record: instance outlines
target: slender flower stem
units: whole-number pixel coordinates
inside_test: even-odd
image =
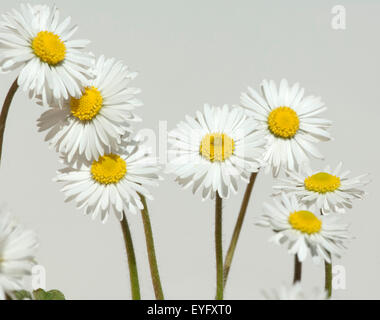
[[[249,202],[255,181],[258,173],[251,173],[250,181],[246,189],[241,207],[237,221],[234,230],[232,237],[226,256],[224,264],[224,287],[226,284],[233,258],[234,254],[237,244],[244,220]]]
[[[331,298],[332,294],[332,263],[333,262],[329,263],[325,261],[325,290],[327,291],[328,297],[329,298]],[[320,211],[321,215],[324,215],[322,208]],[[330,255],[330,259],[332,262],[331,253]]]
[[[223,300],[224,283],[223,282],[223,260],[222,237],[222,199],[216,191],[215,214],[215,241],[216,263],[216,281],[217,285],[216,294],[216,300]]]
[[[329,263],[325,261],[325,289],[327,292],[329,298],[331,298],[332,294],[332,263]]]
[[[133,300],[139,300],[141,299],[139,282],[138,277],[138,273],[134,248],[132,239],[131,234],[126,216],[123,211],[123,219],[124,220],[120,221],[124,239],[126,250],[128,261],[131,287],[132,297]]]
[[[295,255],[294,266],[294,275],[293,282],[294,284],[301,281],[302,271],[302,264],[299,260],[297,255]]]
[[[164,300],[164,296],[160,279],[155,251],[152,229],[145,197],[140,194],[141,200],[145,208],[141,211],[144,228],[148,255],[148,260],[149,260],[151,276],[155,294],[156,300]]]
[[[11,86],[7,94],[3,104],[2,110],[0,116],[0,162],[1,160],[3,146],[3,142],[5,127],[9,109],[14,96],[18,88],[18,78],[16,78],[16,79]]]

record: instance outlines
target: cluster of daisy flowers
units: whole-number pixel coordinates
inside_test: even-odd
[[[274,81],[263,80],[260,93],[249,87],[247,92],[242,93],[240,106],[228,107],[212,107],[206,104],[203,112],[197,112],[195,117],[188,116],[169,134],[171,146],[167,171],[176,175],[177,183],[186,188],[192,188],[193,193],[200,191],[203,200],[217,197],[228,199],[231,193],[236,193],[239,178],[248,184],[241,209],[223,267],[223,286],[224,288],[254,182],[258,171],[272,172],[273,176],[278,179],[274,187],[275,191],[272,204],[264,204],[265,212],[255,223],[273,230],[274,234],[270,241],[282,245],[287,244],[288,252],[296,257],[294,284],[298,286],[293,291],[299,291],[298,283],[301,279],[301,264],[309,255],[318,264],[321,260],[331,265],[333,256],[340,257],[343,252],[350,237],[347,224],[343,222],[339,214],[352,207],[353,200],[362,198],[364,194],[362,187],[368,182],[365,175],[352,178],[349,171],[342,171],[342,162],[333,170],[328,166],[319,171],[311,170],[309,165],[311,158],[324,159],[315,144],[319,142],[331,140],[329,129],[331,122],[319,116],[326,108],[320,97],[306,96],[298,83],[290,86],[284,78],[278,88]],[[326,286],[327,296],[331,296],[331,282]],[[277,178],[282,170],[286,178]]]
[[[143,140],[133,137],[132,123],[142,120],[133,111],[143,103],[135,97],[141,90],[130,86],[130,83],[138,74],[130,70],[122,61],[102,56],[97,57],[92,53],[85,50],[90,41],[73,39],[78,26],[72,26],[70,16],[61,21],[58,9],[54,6],[22,4],[19,11],[15,10],[2,16],[3,20],[0,24],[0,72],[8,72],[18,69],[19,73],[12,89],[8,94],[6,101],[11,101],[14,93],[19,86],[33,101],[48,108],[38,120],[39,131],[46,132],[46,140],[58,153],[64,168],[59,171],[56,180],[65,184],[63,188],[67,200],[74,200],[79,208],[86,214],[91,214],[93,218],[99,217],[103,223],[112,213],[120,220],[124,220],[126,212],[137,213],[144,209],[145,197],[151,199],[152,197],[147,187],[156,186],[159,179],[156,162]],[[35,238],[30,236],[22,239],[25,249],[24,256],[8,257],[7,253],[0,254],[0,285],[5,293],[1,297],[13,290],[20,289],[19,274],[27,275],[31,271],[27,267],[33,254],[26,249],[34,249]],[[23,237],[18,227],[9,227],[6,218],[0,234],[0,244],[4,236],[5,249],[14,243],[17,248],[17,236]],[[1,128],[4,130],[9,103],[3,107],[2,116],[3,122]],[[18,263],[12,264],[12,258],[20,261],[21,267],[14,271]]]
[[[274,177],[284,174],[275,184],[273,203],[264,205],[265,212],[255,223],[273,230],[272,242],[283,245],[287,244],[288,252],[295,256],[294,286],[289,289],[280,289],[274,296],[278,298],[305,298],[300,288],[302,262],[310,256],[315,262],[324,261],[331,268],[332,258],[341,256],[350,238],[347,225],[338,214],[352,208],[353,200],[364,197],[363,186],[368,182],[364,176],[351,177],[349,171],[343,171],[341,163],[333,170],[328,167],[315,171],[308,166],[312,158],[324,159],[316,146],[318,142],[330,140],[331,121],[319,117],[327,109],[319,97],[306,96],[298,83],[291,86],[283,79],[277,89],[275,82],[264,80],[259,93],[251,88],[241,95],[241,105],[216,107],[207,104],[193,116],[186,116],[169,135],[169,161],[165,172],[174,174],[179,185],[201,194],[202,200],[215,199],[215,237],[217,286],[216,299],[222,299],[226,282],[256,176],[260,171],[271,172]],[[157,299],[163,299],[152,235],[145,198],[152,199],[149,187],[158,185],[160,178],[157,163],[144,141],[133,134],[133,123],[142,120],[133,112],[143,103],[135,97],[141,91],[129,85],[136,76],[123,62],[102,56],[97,57],[86,49],[90,41],[72,39],[78,27],[72,26],[70,16],[61,22],[57,7],[27,4],[4,15],[0,27],[0,72],[20,71],[8,94],[0,118],[0,157],[7,113],[15,91],[20,86],[34,102],[48,108],[37,120],[38,129],[46,134],[45,139],[57,152],[63,165],[55,180],[64,183],[63,190],[67,201],[75,201],[77,208],[105,223],[112,213],[121,221],[128,257],[133,260],[134,252],[125,212],[142,213],[153,285]],[[37,242],[34,233],[26,231],[10,220],[8,215],[0,215],[0,298],[6,298],[14,291],[22,288],[21,280],[30,273]],[[222,246],[222,202],[238,192],[239,180],[248,184],[229,248],[224,260]],[[140,298],[137,270],[134,264],[129,263],[132,295],[135,300]],[[331,269],[326,275],[326,289],[316,297],[331,297]]]
[[[320,118],[319,114],[327,109],[319,97],[310,96],[304,97],[304,90],[300,88],[298,84],[290,87],[286,80],[282,80],[278,89],[273,81],[263,81],[262,86],[262,95],[250,88],[241,97],[241,106],[247,109],[254,119],[261,122],[263,130],[267,132],[268,139],[267,148],[264,154],[264,165],[268,170],[272,169],[273,174],[276,178],[283,167],[285,174],[285,178],[281,178],[276,182],[273,203],[264,205],[264,214],[256,220],[257,225],[270,228],[275,233],[269,240],[279,245],[287,245],[288,253],[295,256],[295,268],[293,292],[298,292],[301,279],[302,262],[310,255],[315,263],[326,262],[326,278],[325,287],[327,298],[331,298],[332,290],[332,283],[331,265],[333,256],[339,258],[347,247],[347,243],[351,238],[347,225],[339,214],[351,208],[353,200],[363,198],[364,192],[361,188],[369,182],[364,175],[356,177],[350,177],[350,171],[343,171],[341,162],[333,171],[328,165],[322,170],[312,170],[309,165],[310,155],[321,160],[322,156],[313,143],[330,140],[330,135],[327,130],[331,125],[330,121]]]

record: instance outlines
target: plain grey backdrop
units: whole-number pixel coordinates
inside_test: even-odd
[[[169,130],[187,114],[192,115],[206,102],[215,105],[238,104],[240,94],[249,85],[256,89],[264,78],[278,81],[285,76],[292,83],[299,81],[308,94],[321,95],[329,109],[323,116],[332,120],[334,141],[318,145],[333,167],[341,160],[356,175],[369,172],[373,181],[366,189],[369,193],[364,201],[357,201],[347,216],[354,239],[342,259],[334,262],[346,268],[346,289],[333,292],[336,298],[379,299],[380,233],[380,213],[378,209],[380,89],[379,68],[380,45],[378,39],[380,4],[376,1],[216,1],[183,1],[179,0],[145,1],[71,1],[55,0],[63,17],[70,15],[80,28],[75,37],[91,39],[90,49],[95,53],[121,59],[139,74],[133,85],[142,88],[141,98],[145,105],[136,112],[145,120],[136,129],[151,128],[157,132],[159,120],[167,120]],[[48,289],[61,289],[69,299],[130,299],[129,278],[119,222],[113,217],[104,225],[85,216],[70,203],[64,203],[60,185],[51,181],[59,167],[57,154],[44,142],[44,135],[37,132],[36,120],[44,109],[31,102],[20,90],[15,98],[9,114],[0,173],[0,201],[9,207],[23,224],[37,231],[41,242],[37,261],[46,268]],[[189,190],[181,190],[174,182],[172,176],[165,176],[160,187],[152,190],[155,200],[149,203],[160,271],[165,294],[168,299],[213,299],[215,290],[215,272],[213,230],[213,201],[203,202]],[[253,194],[224,296],[233,299],[261,299],[261,289],[275,288],[292,281],[293,259],[283,248],[268,244],[271,231],[254,226],[253,221],[261,212],[263,201],[270,201],[272,177],[260,173]],[[140,216],[128,215],[135,242],[143,299],[153,298],[142,225]],[[241,182],[238,194],[224,202],[224,248],[228,245],[245,187]],[[304,267],[304,283],[307,288],[323,285],[324,267],[307,262]],[[335,30],[331,27],[332,9],[337,4],[346,8],[346,30]],[[0,76],[0,97],[2,101],[17,72]],[[1,13],[18,6],[19,1],[1,0]],[[324,166],[323,161],[314,161],[315,166]]]

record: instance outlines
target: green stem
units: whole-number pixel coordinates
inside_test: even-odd
[[[302,270],[302,264],[299,260],[297,255],[295,255],[294,266],[294,274],[293,283],[301,282]]]
[[[16,78],[16,79],[11,86],[7,94],[3,104],[2,110],[0,116],[0,162],[1,160],[3,145],[4,132],[5,130],[6,122],[10,106],[14,96],[18,88],[18,78]]]
[[[325,290],[327,291],[328,297],[329,298],[331,298],[332,294],[332,264],[325,261]]]
[[[331,298],[332,294],[332,278],[333,280],[332,271],[332,259],[331,254],[329,254],[331,263],[329,263],[325,261],[325,289],[328,295],[328,298]],[[322,209],[320,211],[321,215],[324,215]]]
[[[226,284],[230,269],[235,251],[244,220],[248,206],[251,195],[256,178],[258,173],[251,173],[250,181],[246,189],[243,200],[240,210],[238,218],[234,229],[232,237],[226,256],[224,264],[224,287]]]
[[[222,199],[216,191],[215,214],[215,241],[216,263],[216,282],[217,286],[216,293],[216,300],[223,300],[223,293],[224,289],[223,278],[223,260],[222,237]]]
[[[139,300],[141,299],[139,283],[138,277],[138,273],[136,260],[133,243],[127,219],[125,214],[123,211],[123,219],[124,220],[120,221],[124,239],[125,245],[128,261],[130,277],[131,290],[132,294],[132,300]]]
[[[160,279],[155,251],[152,229],[145,197],[140,194],[141,200],[145,208],[141,211],[144,228],[146,241],[147,250],[152,282],[155,294],[156,300],[164,300],[164,296]]]

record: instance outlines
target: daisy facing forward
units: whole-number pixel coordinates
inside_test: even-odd
[[[169,161],[167,172],[176,174],[178,183],[184,187],[193,186],[193,193],[202,188],[202,200],[215,197],[216,191],[223,198],[228,198],[232,189],[236,194],[237,188],[237,181],[239,177],[248,183],[250,173],[257,172],[260,164],[258,159],[262,156],[262,148],[265,143],[263,133],[256,131],[257,125],[255,121],[247,117],[243,109],[236,107],[231,109],[227,106],[219,107],[212,107],[206,104],[203,113],[198,111],[195,118],[187,116],[185,121],[180,122],[174,130],[169,133],[169,141],[171,145],[169,152],[172,157]]]
[[[23,289],[23,281],[24,277],[30,275],[32,267],[35,263],[34,258],[38,244],[37,237],[33,231],[23,229],[11,216],[9,212],[1,211],[0,214],[0,300],[3,300],[14,291]]]
[[[279,179],[281,184],[274,186],[275,189],[295,195],[302,202],[310,206],[315,205],[322,210],[323,214],[328,214],[332,212],[337,212],[344,213],[346,208],[352,208],[352,201],[355,199],[363,199],[365,192],[359,189],[370,182],[367,180],[363,180],[367,174],[351,178],[349,178],[350,171],[342,171],[342,161],[334,170],[330,170],[330,166],[326,166],[322,171],[314,171],[308,166],[302,166],[298,172],[287,171],[287,178]]]
[[[274,81],[269,81],[264,80],[261,86],[262,90],[262,95],[248,87],[248,92],[241,95],[241,106],[246,108],[248,114],[250,115],[260,123],[260,129],[264,131],[268,139],[267,149],[264,157],[264,161],[267,165],[267,172],[271,167],[274,176],[278,175],[281,167],[287,168],[292,171],[297,168],[299,164],[309,161],[309,156],[320,158],[324,157],[313,144],[320,141],[326,141],[330,139],[330,135],[326,130],[332,123],[327,120],[319,118],[319,114],[326,110],[323,103],[319,97],[309,96],[304,97],[304,89],[300,88],[298,83],[290,87],[285,79],[281,81],[278,91]]]
[[[82,88],[81,83],[87,79],[88,69],[93,65],[93,58],[89,54],[82,51],[88,44],[89,40],[70,40],[78,27],[70,27],[71,18],[69,16],[59,24],[59,12],[56,7],[49,8],[45,5],[39,5],[21,4],[21,11],[13,11],[3,15],[4,21],[0,23],[0,71],[5,72],[21,68],[17,83],[32,97],[40,96],[45,105],[54,98],[58,99],[62,97],[66,98],[70,96],[79,97]]]
[[[149,199],[153,199],[146,186],[158,186],[158,168],[155,164],[156,160],[149,157],[148,149],[143,145],[136,141],[129,141],[127,146],[120,147],[119,153],[104,154],[96,160],[87,164],[81,164],[79,168],[70,166],[60,171],[56,179],[56,181],[66,183],[62,190],[66,196],[66,200],[75,200],[78,209],[83,209],[86,215],[92,214],[93,220],[99,215],[104,224],[111,212],[115,213],[119,220],[123,220],[123,212],[127,211],[135,214],[144,208],[139,194]]]
[[[195,118],[187,116],[185,121],[180,122],[174,130],[169,133],[169,141],[171,145],[169,152],[170,157],[167,169],[167,173],[173,173],[177,176],[176,181],[184,187],[193,186],[193,194],[202,189],[202,199],[215,198],[215,242],[216,264],[216,300],[223,300],[224,288],[222,237],[222,199],[230,196],[231,190],[236,193],[237,189],[237,181],[239,177],[248,183],[250,174],[258,171],[260,164],[258,159],[262,157],[262,147],[265,143],[262,133],[255,130],[257,125],[253,119],[248,118],[242,108],[236,107],[231,109],[226,105],[222,107],[212,107],[206,104],[203,113],[198,111]]]
[[[66,196],[66,201],[73,200],[77,203],[77,209],[83,209],[86,215],[92,214],[93,220],[99,215],[103,224],[113,212],[119,220],[122,228],[129,268],[130,276],[132,299],[141,300],[139,281],[133,242],[131,233],[127,219],[126,212],[136,213],[141,212],[144,228],[153,285],[156,299],[164,299],[155,253],[152,229],[147,206],[145,198],[154,199],[146,187],[157,186],[160,178],[158,174],[159,169],[156,164],[157,160],[150,157],[150,151],[140,140],[123,140],[118,151],[101,155],[97,161],[79,163],[75,161],[59,173],[56,180],[65,184],[62,190]]]
[[[266,211],[256,223],[257,225],[270,228],[275,232],[274,236],[270,238],[270,241],[279,244],[283,244],[288,243],[288,252],[295,255],[301,263],[305,261],[309,253],[315,262],[321,259],[325,260],[327,263],[331,263],[331,256],[333,255],[339,258],[342,252],[345,248],[345,242],[350,238],[347,230],[348,226],[339,221],[336,216],[324,216],[320,215],[311,209],[307,209],[305,205],[299,203],[295,196],[288,197],[286,194],[281,194],[280,199],[274,198],[274,205],[265,203],[264,207]]]
[[[88,160],[97,160],[99,156],[116,150],[121,142],[121,136],[130,131],[129,123],[141,120],[130,111],[143,104],[134,97],[141,91],[136,88],[128,87],[130,80],[134,79],[137,73],[129,71],[127,67],[122,62],[102,56],[97,60],[94,72],[95,78],[85,83],[85,88],[79,99],[72,97],[63,101],[56,101],[49,110],[42,114],[38,121],[39,131],[48,131],[46,138],[59,152],[67,154],[69,162],[75,157],[83,155]]]

